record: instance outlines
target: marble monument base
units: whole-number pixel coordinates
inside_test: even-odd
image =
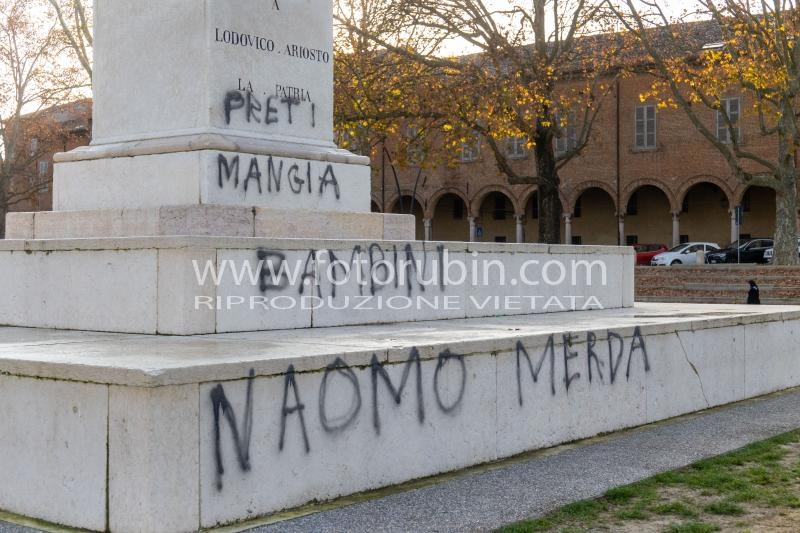
[[[800,332],[799,307],[639,304],[635,308],[572,313],[317,329],[177,337],[59,331],[24,328],[0,328],[0,407],[5,430],[0,433],[0,510],[95,532],[185,532],[238,523],[312,502],[320,502],[655,421],[800,385],[800,360],[792,348]]]
[[[55,155],[53,209],[59,211],[160,207],[166,205],[215,204],[312,210],[347,212],[370,212],[370,174],[369,159],[332,146],[216,134],[196,134],[190,136],[162,138],[113,144],[91,145]]]
[[[181,335],[320,327],[619,308],[633,305],[633,253],[631,248],[369,240],[272,239],[249,237],[172,236],[86,239],[68,238],[0,241],[0,290],[6,304],[0,307],[0,325],[134,333]],[[375,233],[387,231],[377,218]]]
[[[413,216],[364,212],[347,212],[218,205],[182,205],[145,208],[110,209],[75,211],[14,212],[6,215],[6,239],[47,240],[60,239],[174,236],[204,236],[317,239],[366,239],[379,241],[415,240],[415,221]]]

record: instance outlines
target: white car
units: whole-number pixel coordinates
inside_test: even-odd
[[[774,248],[768,248],[764,253],[764,261],[770,264],[773,260],[774,254]],[[798,238],[798,254],[800,254],[800,238]]]
[[[667,251],[657,255],[651,260],[651,266],[658,266],[687,265],[697,263],[697,252],[701,251],[705,253],[721,249],[717,243],[705,242],[692,242],[679,245]]]

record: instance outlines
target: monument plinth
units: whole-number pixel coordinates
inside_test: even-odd
[[[333,69],[332,16],[329,0],[212,0],[201,6],[187,0],[145,1],[99,0],[95,14],[95,56],[93,90],[93,139],[90,146],[56,156],[53,206],[55,211],[151,208],[169,205],[220,204],[366,213],[370,211],[370,159],[337,148],[333,141]]]
[[[111,532],[184,532],[231,524],[313,502],[369,490],[798,385],[800,360],[786,349],[800,333],[800,309],[712,308],[650,305],[633,309],[633,254],[631,247],[415,242],[412,216],[369,213],[370,173],[367,159],[337,148],[332,141],[332,33],[330,0],[96,0],[94,137],[91,145],[56,157],[53,213],[9,213],[6,240],[0,242],[0,325],[0,341],[0,510],[74,527]]]
[[[0,286],[16,305],[0,308],[0,324],[131,333],[185,335],[539,313],[632,306],[632,252],[614,247],[583,248],[534,245],[513,246],[414,242],[414,217],[370,212],[370,159],[337,148],[333,141],[333,69],[332,10],[330,0],[209,0],[201,6],[191,0],[142,1],[96,0],[93,135],[91,145],[55,156],[53,213],[11,213],[7,218],[7,240],[0,249],[9,259],[0,265]],[[573,282],[560,286],[548,282],[560,271]],[[507,281],[497,284],[499,273],[490,266],[509,269]],[[465,276],[455,283],[447,277],[460,271]],[[586,291],[593,278],[596,288],[590,296]]]

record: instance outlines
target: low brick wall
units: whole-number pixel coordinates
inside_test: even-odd
[[[800,304],[800,267],[741,265],[705,265],[699,266],[649,267],[635,267],[635,301],[654,302],[721,303],[745,303],[749,287],[748,280],[752,279],[758,282],[762,304]]]

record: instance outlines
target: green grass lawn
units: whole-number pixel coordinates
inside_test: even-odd
[[[646,531],[676,533],[703,533],[715,531],[750,531],[754,526],[764,530],[779,529],[800,531],[800,430],[796,430],[721,456],[701,461],[685,468],[660,474],[637,483],[613,489],[598,499],[580,501],[567,505],[544,517],[511,525],[497,530],[503,533],[609,531]]]

